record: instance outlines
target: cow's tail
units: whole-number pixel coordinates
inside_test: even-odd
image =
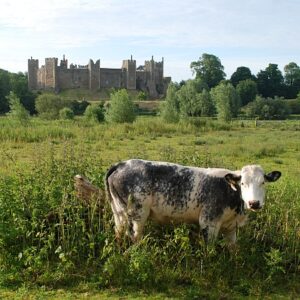
[[[107,198],[111,204],[112,200],[112,195],[111,193],[112,187],[109,186],[109,184],[108,180],[111,175],[120,167],[125,164],[123,163],[125,162],[119,162],[121,163],[117,163],[111,166],[108,170],[105,177],[105,187]],[[119,197],[118,197],[118,198],[122,199]]]

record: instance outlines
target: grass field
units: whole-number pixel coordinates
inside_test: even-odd
[[[255,126],[254,121],[235,121],[229,124],[224,124],[208,119],[195,119],[175,124],[166,124],[157,117],[140,117],[132,124],[116,125],[87,123],[81,118],[71,121],[44,121],[34,118],[26,127],[6,118],[0,118],[0,298],[65,299],[87,298],[96,299],[145,298],[162,299],[170,297],[175,299],[222,298],[227,299],[248,297],[255,298],[283,299],[300,297],[299,275],[300,271],[300,121],[261,121]],[[78,173],[85,175],[96,185],[103,187],[103,177],[110,164],[129,158],[140,158],[175,162],[187,165],[238,169],[247,164],[261,164],[266,171],[279,170],[284,174],[279,181],[268,186],[266,205],[261,213],[250,213],[249,224],[240,230],[238,237],[239,250],[230,254],[221,241],[215,246],[206,248],[196,226],[170,226],[163,228],[151,223],[147,225],[145,238],[137,245],[131,245],[125,238],[123,245],[117,245],[114,239],[111,213],[108,205],[101,211],[96,202],[87,208],[75,197],[72,177]]]

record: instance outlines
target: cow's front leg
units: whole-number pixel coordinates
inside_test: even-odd
[[[200,227],[202,231],[205,243],[208,244],[208,243],[212,243],[217,239],[220,229],[220,225],[218,221],[214,220],[210,221],[206,216],[200,216],[199,221]]]

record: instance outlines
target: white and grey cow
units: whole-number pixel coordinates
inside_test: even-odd
[[[241,171],[232,171],[224,169],[188,167],[170,163],[133,159],[116,164],[109,169],[106,176],[106,187],[114,217],[116,234],[119,239],[126,230],[133,241],[137,241],[142,235],[145,222],[149,218],[163,224],[174,222],[194,223],[199,224],[206,242],[214,240],[221,231],[228,244],[234,244],[236,240],[236,227],[244,225],[246,220],[245,209],[257,211],[263,207],[265,194],[264,183],[276,181],[282,174],[278,171],[274,171],[266,175],[259,165],[250,165],[243,167]]]

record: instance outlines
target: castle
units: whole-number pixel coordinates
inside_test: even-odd
[[[104,88],[124,88],[130,90],[140,90],[145,92],[152,98],[156,98],[165,93],[168,85],[171,81],[171,77],[163,77],[164,61],[159,62],[155,62],[152,55],[151,61],[146,61],[143,66],[136,67],[136,61],[131,58],[123,61],[121,69],[107,68],[100,68],[100,59],[94,63],[90,58],[88,65],[77,65],[71,64],[68,68],[68,61],[64,55],[58,66],[58,58],[45,58],[45,64],[39,68],[39,61],[31,57],[28,61],[28,84],[29,90],[52,90],[58,92],[65,89],[80,88],[94,90],[98,90]]]

